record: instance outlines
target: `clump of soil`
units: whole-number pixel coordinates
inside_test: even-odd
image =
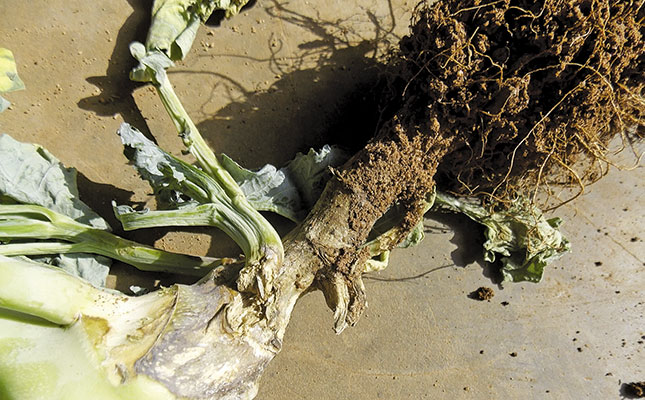
[[[627,395],[639,398],[645,397],[645,381],[641,382],[637,382],[627,383],[624,390]]]
[[[493,298],[495,293],[493,289],[489,287],[479,287],[478,289],[471,293],[469,297],[473,298],[474,299],[482,301],[489,300]]]
[[[475,0],[446,0],[430,5],[425,1],[417,6],[410,34],[401,40],[399,52],[393,60],[392,86],[400,106],[395,118],[407,133],[419,133],[451,139],[452,149],[441,161],[435,178],[442,187],[464,194],[486,194],[500,198],[520,191],[533,190],[540,185],[556,183],[583,185],[602,176],[594,165],[607,159],[607,144],[616,134],[628,141],[645,136],[645,83],[644,28],[640,22],[645,16],[645,8],[638,1],[591,0],[505,0],[490,2]],[[580,158],[588,161],[580,172],[573,166]],[[561,174],[556,182],[546,180],[547,172]]]

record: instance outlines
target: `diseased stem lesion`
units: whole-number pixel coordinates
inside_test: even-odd
[[[296,286],[294,290],[284,290],[294,296],[312,288],[322,289],[329,307],[334,311],[334,329],[338,333],[357,322],[366,306],[366,299],[362,277],[368,261],[375,253],[366,243],[373,226],[393,204],[402,203],[405,213],[400,225],[387,232],[379,246],[381,252],[389,251],[402,241],[421,220],[427,208],[425,194],[433,190],[434,184],[432,179],[439,161],[449,150],[451,141],[439,137],[409,137],[402,126],[394,121],[384,127],[380,135],[347,163],[328,183],[320,198],[305,221],[285,239],[285,259],[282,267],[283,275],[277,278],[275,286],[281,288]]]

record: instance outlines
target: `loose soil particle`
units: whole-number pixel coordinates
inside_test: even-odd
[[[639,398],[641,398],[645,397],[645,381],[641,381],[643,382],[634,382],[626,384],[625,390],[626,394]]]
[[[477,300],[483,301],[492,299],[494,296],[494,291],[492,288],[488,287],[480,287],[475,291],[471,293],[470,297]]]

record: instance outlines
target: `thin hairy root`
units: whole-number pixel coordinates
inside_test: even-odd
[[[441,188],[462,194],[507,199],[521,193],[528,194],[537,201],[539,192],[549,193],[547,177],[560,176],[560,181],[569,182],[581,188],[597,179],[596,163],[612,165],[609,141],[618,136],[625,148],[645,136],[645,77],[644,10],[640,1],[581,0],[557,1],[500,0],[491,2],[458,0],[448,0],[434,4],[422,3],[416,8],[411,34],[402,40],[394,65],[390,87],[398,91],[400,106],[397,117],[406,129],[428,125],[436,127],[430,133],[439,132],[454,139],[454,150],[441,161],[436,178]]]

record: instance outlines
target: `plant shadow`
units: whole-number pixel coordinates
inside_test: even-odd
[[[285,57],[280,51],[283,46],[272,39],[265,45],[272,56],[262,60],[247,58],[251,61],[265,63],[278,78],[266,90],[254,91],[246,89],[233,78],[214,72],[177,70],[178,73],[211,74],[226,85],[233,87],[241,96],[199,122],[197,126],[205,140],[215,149],[226,149],[226,154],[247,168],[258,168],[267,163],[281,167],[299,152],[306,152],[311,148],[319,148],[326,144],[340,145],[351,151],[360,149],[375,133],[384,113],[379,95],[383,88],[383,62],[376,56],[377,48],[387,41],[399,40],[392,35],[394,26],[383,27],[372,11],[366,10],[362,18],[373,24],[373,36],[355,40],[347,40],[348,30],[337,29],[344,21],[327,21],[300,14],[288,8],[288,4],[272,1],[264,8],[270,16],[280,19],[283,23],[295,25],[313,35],[313,39],[299,44],[294,56]],[[280,233],[287,233],[295,225],[284,219],[272,216],[270,221]],[[219,254],[215,244],[209,252]]]
[[[374,134],[381,115],[378,94],[383,65],[376,56],[377,48],[387,42],[392,44],[397,38],[393,36],[394,22],[385,28],[369,9],[360,18],[374,25],[369,35],[350,32],[350,23],[341,20],[327,21],[302,14],[288,8],[288,4],[274,1],[265,6],[266,13],[286,24],[294,25],[306,32],[311,39],[298,44],[294,55],[285,50],[286,46],[278,36],[272,36],[265,45],[271,55],[265,60],[242,55],[236,56],[254,63],[262,63],[278,78],[269,88],[259,91],[245,89],[231,77],[222,76],[216,72],[210,73],[242,95],[197,124],[203,136],[215,148],[225,149],[228,155],[243,165],[256,168],[268,162],[280,167],[297,153],[320,147],[325,144],[335,144],[357,150]]]
[[[149,138],[152,137],[146,122],[138,108],[133,95],[135,89],[143,85],[142,83],[134,82],[129,79],[129,70],[136,65],[136,60],[130,55],[129,44],[134,41],[141,41],[145,39],[150,21],[150,10],[153,2],[149,0],[127,0],[133,10],[132,14],[128,17],[119,30],[116,38],[114,48],[109,60],[105,75],[88,77],[86,81],[99,89],[99,94],[81,99],[77,104],[79,108],[93,112],[100,116],[122,115],[123,120],[136,127]]]
[[[453,234],[449,242],[453,244],[457,247],[451,252],[451,258],[455,266],[462,267],[475,263],[481,267],[484,276],[490,279],[491,283],[500,286],[502,278],[498,265],[486,262],[483,258],[484,228],[464,215],[447,212],[433,211],[426,214],[426,218],[439,223],[444,227],[434,227],[445,233],[450,230]],[[426,229],[426,233],[433,231]]]
[[[83,174],[79,172],[77,177],[79,196],[88,206],[106,220],[115,233],[121,233],[120,224],[117,220],[112,210],[112,201],[120,204],[131,203],[130,198],[134,193],[130,191],[122,189],[110,184],[97,183],[89,179]]]
[[[645,380],[644,382],[622,383],[619,390],[620,395],[622,399],[632,399],[641,398],[645,397]]]

